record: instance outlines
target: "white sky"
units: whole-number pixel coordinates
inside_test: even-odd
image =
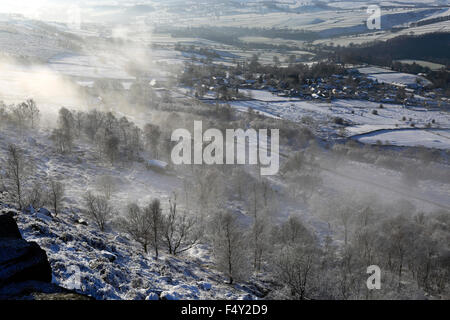
[[[85,1],[69,0],[0,0],[0,13],[8,13],[21,14],[30,19],[60,21],[65,21],[69,19],[70,15],[73,15],[74,8],[77,8],[77,4],[83,3]]]

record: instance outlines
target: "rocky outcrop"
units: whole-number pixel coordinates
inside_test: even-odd
[[[0,239],[4,238],[9,239],[22,239],[22,237],[15,221],[11,216],[4,214],[5,215],[0,215]]]
[[[52,277],[52,271],[45,251],[39,247],[38,243],[25,241],[22,237],[15,221],[12,217],[5,215],[0,215],[0,299],[43,299],[47,300],[64,299],[85,299],[87,298],[75,293],[59,287],[51,283]]]
[[[51,282],[52,276],[51,268],[47,258],[46,252],[39,247],[35,242],[28,242],[23,239],[18,229],[18,227],[14,219],[8,216],[0,216],[0,287],[13,283],[18,283],[32,280],[46,282]]]
[[[0,287],[4,286],[10,283],[18,283],[33,280],[45,282],[51,282],[52,276],[52,271],[45,252],[35,242],[28,242],[22,239],[0,239]]]

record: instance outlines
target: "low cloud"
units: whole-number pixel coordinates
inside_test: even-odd
[[[48,67],[40,65],[29,65],[21,64],[10,58],[2,58],[0,61],[0,99],[9,104],[18,103],[30,98],[34,99],[38,104],[42,113],[53,113],[63,106],[70,108],[86,109],[86,102],[79,87],[75,83],[59,74]]]

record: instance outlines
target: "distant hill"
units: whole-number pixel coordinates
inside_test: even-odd
[[[423,60],[446,65],[450,65],[450,33],[431,33],[429,34],[414,36],[402,36],[391,39],[384,42],[373,42],[362,45],[336,49],[336,53],[338,60],[350,63],[365,63],[381,65],[390,65],[393,60],[406,59],[412,59]]]

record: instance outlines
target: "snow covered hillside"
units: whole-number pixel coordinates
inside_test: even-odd
[[[64,288],[71,289],[98,299],[151,299],[256,299],[265,295],[268,289],[262,280],[251,279],[246,283],[226,284],[226,278],[216,270],[209,246],[200,244],[179,256],[175,256],[162,254],[158,260],[153,257],[153,253],[145,254],[139,245],[125,234],[112,227],[103,233],[78,209],[83,207],[82,198],[87,188],[92,188],[100,176],[107,174],[115,177],[120,185],[113,201],[118,211],[116,218],[120,217],[127,204],[132,201],[143,202],[156,197],[162,199],[164,207],[171,193],[183,184],[178,178],[159,174],[147,169],[138,162],[129,168],[113,168],[100,163],[89,146],[85,145],[69,157],[59,156],[54,150],[45,133],[35,133],[34,138],[2,133],[0,137],[0,152],[2,159],[6,159],[5,150],[9,143],[15,143],[25,150],[37,167],[39,174],[32,178],[33,184],[42,183],[51,175],[64,182],[66,193],[63,212],[56,216],[45,209],[28,207],[24,213],[17,211],[6,202],[7,194],[0,194],[0,212],[14,212],[20,229],[25,240],[37,242],[47,253],[53,271],[54,283]],[[78,280],[82,287],[74,287]],[[0,168],[5,164],[0,161]]]
[[[19,227],[25,240],[37,242],[47,253],[53,271],[54,283],[68,289],[74,289],[78,292],[98,299],[107,300],[125,299],[130,300],[156,300],[161,299],[172,300],[185,299],[189,300],[202,299],[255,299],[263,295],[259,289],[253,285],[240,284],[232,285],[225,284],[225,279],[212,268],[207,253],[201,246],[193,249],[192,254],[179,257],[162,255],[157,262],[151,255],[145,256],[135,243],[125,236],[114,232],[101,233],[91,226],[86,226],[80,216],[75,213],[62,214],[56,218],[43,209],[39,211],[30,208],[24,213],[17,213]],[[0,201],[0,211],[10,212],[12,209]],[[80,280],[81,287],[76,286]]]

